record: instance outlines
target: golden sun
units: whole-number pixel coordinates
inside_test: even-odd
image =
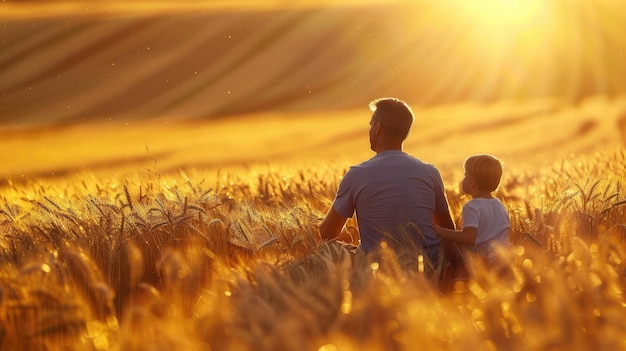
[[[430,34],[429,51],[419,51],[420,57],[432,56],[430,70],[438,75],[438,84],[433,91],[434,96],[449,95],[452,100],[455,95],[470,96],[479,100],[488,100],[494,97],[543,96],[553,91],[561,91],[566,98],[576,99],[592,92],[596,94],[610,93],[622,84],[618,78],[626,74],[623,63],[626,58],[626,41],[621,34],[626,30],[626,12],[623,3],[604,0],[572,1],[511,0],[450,0],[437,3],[428,14],[424,14],[425,2],[415,8],[415,30]]]

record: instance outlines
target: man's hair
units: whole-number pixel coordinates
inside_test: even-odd
[[[372,101],[369,105],[372,112],[373,110],[375,119],[379,121],[386,133],[403,141],[407,138],[409,131],[414,120],[414,116],[412,111],[408,104],[401,100],[396,98],[382,98]]]
[[[502,162],[494,156],[486,154],[480,154],[468,157],[465,161],[464,166],[465,172],[475,180],[479,189],[483,191],[487,191],[491,192],[496,190],[500,182],[503,171]]]

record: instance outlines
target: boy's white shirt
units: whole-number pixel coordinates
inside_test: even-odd
[[[475,240],[474,249],[481,253],[487,254],[487,258],[491,261],[495,258],[495,254],[492,249],[495,243],[508,248],[509,243],[510,220],[508,212],[500,200],[496,198],[491,199],[479,198],[475,198],[466,203],[463,208],[463,228],[468,227],[477,228],[477,235]]]

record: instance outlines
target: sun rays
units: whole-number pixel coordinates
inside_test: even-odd
[[[147,3],[126,3],[98,16],[77,8],[61,17],[25,19],[18,14],[12,18],[3,11],[0,32],[0,66],[6,74],[0,82],[0,114],[13,123],[76,121],[100,119],[123,121],[158,117],[195,118],[278,111],[296,112],[358,108],[377,96],[398,96],[414,104],[435,105],[462,102],[485,102],[555,98],[574,103],[591,96],[618,96],[626,93],[626,36],[626,3],[608,0],[568,1],[510,0],[484,0],[398,1],[393,3],[344,1],[339,4],[309,0],[288,6],[268,1],[263,9],[250,10],[244,1],[225,10],[176,7],[176,11],[142,11]]]
[[[422,69],[437,72],[427,74],[436,84],[425,95],[432,95],[433,100],[442,97],[445,102],[463,99],[483,101],[504,98],[530,98],[550,95],[563,97],[568,100],[576,100],[589,95],[613,94],[621,89],[622,83],[616,77],[626,74],[623,63],[626,58],[626,45],[624,40],[619,38],[619,33],[626,29],[626,14],[621,3],[600,0],[592,1],[487,0],[475,1],[449,0],[428,7],[429,11],[423,11],[424,6],[416,6],[412,15],[414,21],[409,30],[431,34],[414,43],[427,67]]]

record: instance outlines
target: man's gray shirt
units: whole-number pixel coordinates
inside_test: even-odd
[[[365,162],[351,167],[340,182],[333,208],[341,215],[349,219],[356,210],[362,250],[368,252],[376,248],[379,243],[389,235],[396,238],[408,235],[419,248],[434,248],[440,244],[432,224],[434,213],[447,213],[448,206],[440,173],[433,165],[425,163],[400,150],[390,150],[379,153]]]

